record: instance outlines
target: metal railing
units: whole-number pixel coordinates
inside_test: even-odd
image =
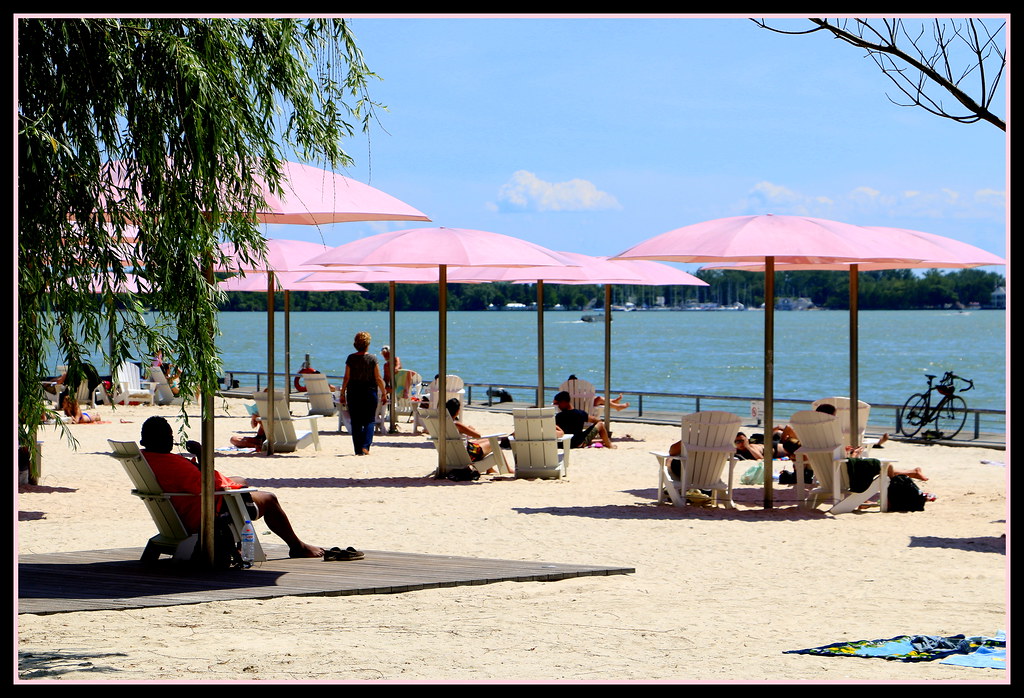
[[[613,395],[623,394],[623,400],[630,403],[630,409],[621,413],[613,412],[613,417],[624,418],[653,423],[677,424],[681,414],[711,410],[722,410],[736,413],[752,423],[760,425],[759,415],[754,407],[762,402],[761,396],[737,396],[619,390],[612,390]],[[536,401],[536,385],[466,383],[466,405],[500,407],[504,397],[511,397],[512,403],[533,405]],[[957,440],[980,439],[983,434],[993,434],[1005,439],[1006,428],[1005,411],[968,407],[968,421]],[[238,396],[249,395],[253,390],[253,382],[258,393],[266,383],[266,372],[226,371],[222,394]],[[894,436],[899,434],[899,414],[903,404],[872,403],[869,427],[890,430]],[[809,408],[812,400],[776,399],[774,413],[777,423],[784,423],[793,412]],[[545,395],[553,395],[557,387],[545,386]],[[343,376],[327,375],[328,380],[342,382]],[[301,400],[305,396],[293,390],[291,394]],[[238,383],[238,388],[226,387]]]

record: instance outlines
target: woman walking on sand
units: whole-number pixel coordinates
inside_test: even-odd
[[[360,332],[355,335],[354,344],[356,351],[348,356],[341,391],[341,401],[347,405],[351,419],[351,426],[354,449],[357,455],[367,455],[371,446],[378,403],[387,401],[387,394],[376,356],[367,352],[372,337],[366,332]]]

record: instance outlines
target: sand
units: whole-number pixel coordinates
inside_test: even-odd
[[[656,505],[656,451],[678,438],[678,427],[622,423],[615,426],[615,449],[576,449],[568,480],[546,481],[488,477],[465,484],[431,479],[437,455],[427,441],[402,424],[403,433],[379,437],[369,457],[355,457],[348,434],[337,434],[335,419],[321,421],[322,452],[311,449],[271,458],[253,454],[219,454],[217,469],[276,493],[303,539],[324,546],[633,567],[636,573],[544,582],[512,582],[385,595],[279,598],[262,601],[217,602],[151,609],[17,616],[19,675],[21,681],[177,681],[618,682],[888,682],[899,681],[1006,682],[1009,671],[857,658],[832,658],[782,653],[835,642],[884,638],[900,635],[991,635],[1007,626],[1007,474],[1004,450],[888,443],[882,453],[907,468],[921,466],[937,499],[922,512],[881,514],[875,511],[836,516],[796,510],[788,486],[778,486],[776,507],[764,511],[760,487],[737,486],[738,512]],[[178,424],[179,407],[132,407],[91,409],[110,423],[69,426],[79,443],[73,451],[52,427],[42,432],[44,455],[41,483],[19,488],[17,541],[20,554],[143,546],[156,529],[117,461],[110,457],[106,438],[136,440],[145,417],[160,413]],[[226,446],[233,433],[251,433],[242,400],[218,401],[217,446]],[[485,433],[511,430],[511,415],[467,409],[465,421]],[[282,543],[258,521],[257,531],[267,543]],[[199,413],[193,409],[189,434],[198,439]]]

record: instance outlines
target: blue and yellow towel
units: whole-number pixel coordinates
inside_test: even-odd
[[[887,639],[841,642],[814,648],[786,651],[786,653],[832,656],[880,657],[889,660],[911,662],[940,660],[944,663],[964,666],[1005,669],[1005,634],[1001,631],[994,637],[937,636],[909,635],[899,636]]]

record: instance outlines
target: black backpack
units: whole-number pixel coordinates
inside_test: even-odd
[[[908,475],[896,475],[889,481],[888,494],[888,511],[892,512],[909,511],[924,511],[926,496]]]

